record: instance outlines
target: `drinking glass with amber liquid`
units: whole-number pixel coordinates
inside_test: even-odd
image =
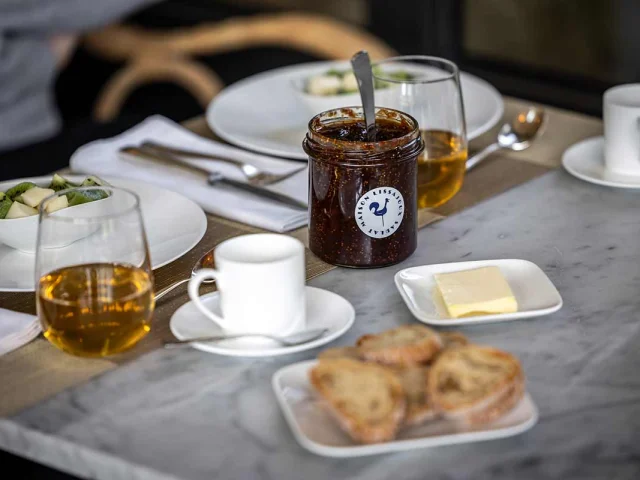
[[[459,71],[458,67],[454,63],[442,58],[425,56],[404,56],[392,58],[378,62],[373,69],[376,87],[376,105],[393,108],[409,114],[418,121],[425,147],[423,153],[418,157],[417,180],[417,200],[418,208],[427,208],[440,206],[452,198],[462,187],[466,169],[467,151],[466,127]]]
[[[154,307],[153,280],[146,237],[137,195],[129,191],[111,186],[93,186],[59,191],[42,202],[40,209],[36,265],[37,309],[45,338],[58,348],[73,355],[89,357],[100,357],[115,354],[131,348],[150,331]],[[46,205],[72,205],[56,210]]]

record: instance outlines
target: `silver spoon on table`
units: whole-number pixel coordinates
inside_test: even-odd
[[[513,120],[509,123],[505,123],[499,132],[496,142],[488,146],[467,160],[466,165],[467,171],[474,167],[492,153],[501,149],[509,149],[515,151],[520,151],[529,147],[534,139],[541,133],[545,120],[545,113],[543,109],[535,107],[531,107],[526,110],[519,112]]]
[[[213,248],[207,252],[197,261],[192,269],[191,276],[177,281],[155,293],[155,301],[157,301],[179,286],[190,281],[191,277],[195,275],[200,270],[204,268],[214,268],[214,261]],[[205,279],[202,283],[214,283],[214,280],[210,279]]]
[[[329,329],[312,329],[296,333],[283,337],[264,334],[253,334],[249,333],[243,334],[236,334],[196,337],[182,340],[172,340],[166,341],[162,344],[168,348],[189,344],[195,342],[203,342],[218,341],[249,337],[257,337],[266,338],[275,341],[284,346],[293,346],[309,342],[318,338],[326,334]]]

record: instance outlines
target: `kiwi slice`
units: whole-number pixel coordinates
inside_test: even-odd
[[[345,75],[346,72],[343,72],[336,69],[330,69],[324,74],[327,76],[331,76],[340,77],[340,78]]]
[[[109,185],[108,183],[96,176],[89,176],[83,181],[81,186],[85,187],[88,186],[102,186]]]
[[[23,182],[16,185],[5,192],[6,197],[13,200],[18,196],[30,189],[36,186],[36,184],[31,182]]]
[[[69,203],[69,207],[107,198],[108,196],[107,192],[100,190],[95,190],[91,191],[82,191],[70,192],[66,194]]]
[[[13,202],[12,202],[10,198],[6,197],[4,197],[0,202],[0,219],[5,219],[6,216]]]
[[[54,174],[54,176],[48,188],[52,189],[57,192],[63,190],[71,188],[78,187],[79,185],[75,183],[69,181],[63,177],[58,174]]]

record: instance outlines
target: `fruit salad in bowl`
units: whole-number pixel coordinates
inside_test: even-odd
[[[44,182],[35,180],[0,182],[0,242],[27,253],[34,253],[36,248],[38,221],[38,209],[43,208],[49,215],[64,209],[77,208],[90,203],[107,198],[110,194],[105,190],[99,189],[84,191],[72,191],[59,195],[54,195],[58,192],[79,187],[91,187],[110,186],[107,182],[95,176],[89,176],[79,183],[73,182],[55,173],[50,181]],[[88,233],[71,228],[65,238],[60,239],[61,246],[77,240]],[[84,215],[91,215],[92,211],[86,211]]]

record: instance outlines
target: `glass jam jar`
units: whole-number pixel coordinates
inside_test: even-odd
[[[303,147],[309,158],[309,193],[310,197],[309,244],[311,251],[324,261],[335,265],[361,268],[391,265],[402,261],[413,253],[417,245],[416,178],[417,158],[424,148],[416,119],[402,112],[385,108],[376,108],[376,136],[374,141],[368,141],[362,107],[346,107],[322,113],[311,119]]]

